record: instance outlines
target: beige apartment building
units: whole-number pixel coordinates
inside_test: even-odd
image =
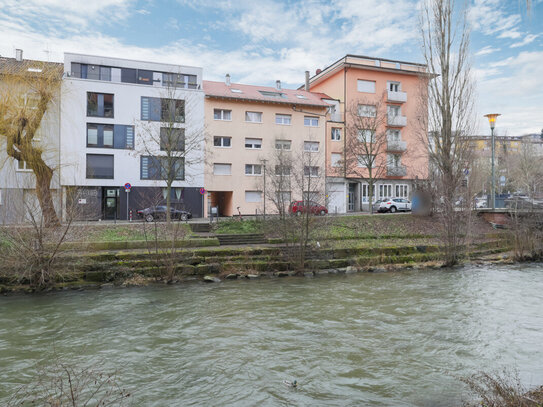
[[[327,117],[330,106],[325,100],[326,96],[301,90],[282,89],[280,82],[276,81],[276,88],[232,83],[228,74],[224,82],[204,81],[205,106],[206,148],[205,179],[206,197],[205,214],[217,211],[220,216],[249,215],[278,212],[277,201],[288,203],[302,198],[306,192],[312,200],[325,203],[325,149]],[[289,181],[277,186],[279,177]]]
[[[373,193],[373,200],[392,198],[410,198],[415,180],[428,178],[428,147],[424,141],[426,112],[420,108],[425,106],[427,69],[425,65],[356,55],[347,55],[321,71],[317,70],[315,75],[309,79],[307,73],[305,89],[314,92],[324,92],[333,104],[326,133],[327,202],[329,211],[341,213],[352,211],[367,210],[369,205],[368,171],[365,162],[369,155],[348,158],[357,153],[358,141],[375,144],[372,157],[373,172],[379,174]],[[373,117],[377,128],[371,129],[356,129],[356,123],[371,123]],[[379,140],[376,134],[382,135],[383,143],[378,147]],[[370,142],[370,138],[375,139],[376,143]]]

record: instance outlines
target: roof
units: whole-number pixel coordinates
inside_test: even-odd
[[[64,65],[62,63],[48,62],[35,60],[23,59],[21,62],[13,58],[0,57],[0,74],[14,75],[17,74],[33,72],[38,73],[42,72],[44,69],[48,70],[55,69],[59,71],[59,74],[62,74]]]
[[[304,90],[288,89],[279,89],[272,87],[248,85],[233,83],[229,86],[224,82],[207,81],[203,81],[203,88],[206,97],[243,101],[248,101],[266,103],[273,103],[322,107],[329,107],[330,105],[321,99],[325,98],[332,99],[323,93],[308,92]]]

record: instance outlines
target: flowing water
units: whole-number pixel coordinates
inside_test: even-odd
[[[524,385],[543,385],[543,264],[524,265],[467,267],[462,269],[340,275],[311,278],[262,279],[257,281],[229,281],[218,284],[194,284],[121,289],[109,289],[0,297],[0,406],[15,388],[29,381],[38,366],[43,366],[56,358],[83,366],[98,363],[104,371],[116,370],[122,383],[131,390],[133,406],[451,406],[461,404],[466,389],[457,378],[481,370],[490,371],[506,367],[516,367]],[[288,388],[281,383],[286,379],[299,381],[299,389]]]

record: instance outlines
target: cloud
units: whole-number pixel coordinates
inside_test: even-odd
[[[510,45],[510,48],[515,48],[524,46],[529,44],[533,42],[539,35],[529,34],[525,36],[525,38],[521,41]]]
[[[474,29],[488,35],[499,34],[499,38],[517,38],[521,36],[517,28],[520,24],[522,19],[520,14],[508,14],[504,7],[505,3],[500,0],[475,0],[472,5],[468,10],[468,17]]]
[[[176,18],[172,17],[169,17],[165,25],[168,28],[176,30],[179,30],[180,26],[179,28],[178,20]]]
[[[495,48],[491,46],[487,46],[475,53],[476,56],[480,56],[487,55],[492,53],[497,52],[501,50],[500,48]]]

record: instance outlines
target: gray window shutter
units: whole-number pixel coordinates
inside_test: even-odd
[[[140,179],[149,179],[149,157],[143,156],[141,158],[141,165],[140,172],[141,170]]]
[[[150,98],[148,97],[141,97],[141,120],[150,120]]]
[[[126,148],[126,130],[128,126],[120,125],[115,125],[114,128],[114,148],[117,149],[122,149]]]
[[[126,126],[126,146],[125,148],[129,149],[133,149],[134,147],[134,126]]]
[[[162,107],[160,98],[150,98],[150,120],[156,121],[160,121],[161,119],[161,113]]]

